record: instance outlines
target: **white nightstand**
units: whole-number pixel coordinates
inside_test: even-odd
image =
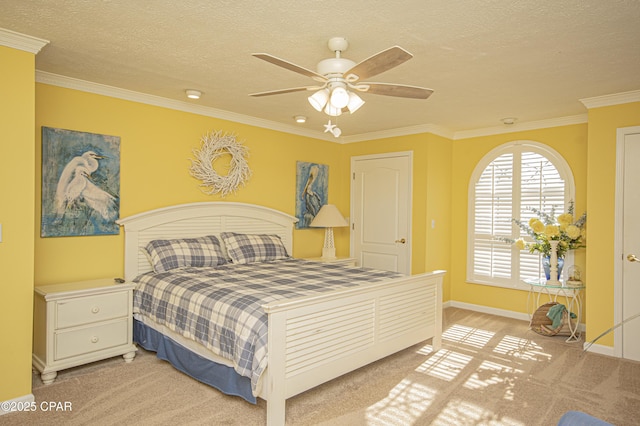
[[[41,378],[44,384],[52,383],[60,370],[116,356],[122,355],[126,362],[131,362],[135,356],[136,348],[132,342],[133,323],[132,308],[134,283],[116,283],[113,278],[104,279],[40,286],[35,288],[34,310],[33,365],[41,374]]]
[[[320,257],[315,257],[313,258],[304,258],[304,260],[317,262],[326,263],[338,264],[346,266],[355,267],[356,265],[356,258],[341,257],[337,257],[333,259],[329,259]]]

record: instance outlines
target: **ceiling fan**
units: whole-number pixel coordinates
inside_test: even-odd
[[[308,99],[311,105],[318,111],[322,111],[331,116],[338,116],[345,112],[353,113],[365,103],[356,92],[415,99],[426,99],[432,94],[433,90],[416,86],[362,81],[394,68],[412,58],[412,54],[397,45],[377,53],[357,64],[353,61],[340,56],[348,47],[348,41],[340,36],[329,39],[328,46],[331,51],[335,52],[335,58],[324,59],[317,64],[317,71],[313,71],[266,53],[255,53],[253,56],[291,71],[310,77],[319,84],[315,85],[268,91],[250,94],[255,97],[275,95],[301,91],[316,91]]]

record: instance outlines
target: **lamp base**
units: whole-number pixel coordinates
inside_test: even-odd
[[[330,248],[324,247],[322,253],[322,258],[325,259],[336,259],[335,250],[335,248]]]

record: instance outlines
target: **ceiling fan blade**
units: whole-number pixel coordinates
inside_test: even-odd
[[[306,86],[302,87],[283,89],[275,90],[263,92],[253,93],[248,96],[257,97],[275,95],[295,92],[309,90],[314,90],[323,88],[320,86]]]
[[[395,46],[378,53],[362,61],[349,70],[344,74],[346,79],[349,81],[355,81],[375,76],[399,65],[405,62],[413,57],[413,55],[399,46]]]
[[[253,53],[252,56],[289,70],[310,77],[319,82],[324,82],[328,80],[325,77],[313,71],[297,65],[283,59],[278,58],[272,55],[265,53]]]
[[[382,95],[398,97],[420,99],[426,99],[433,93],[432,89],[415,86],[398,84],[364,82],[352,87],[363,92]]]

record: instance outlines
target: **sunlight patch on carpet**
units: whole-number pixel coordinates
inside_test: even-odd
[[[495,334],[495,332],[488,331],[466,326],[455,324],[443,332],[442,339],[448,341],[468,345],[477,348],[483,348],[491,339]]]
[[[544,352],[541,346],[530,340],[507,335],[503,337],[503,338],[493,351],[496,353],[510,356],[520,360],[533,361],[548,361],[553,357],[549,354]]]
[[[524,423],[518,421],[507,417],[501,417],[497,414],[480,406],[474,404],[463,400],[454,399],[449,401],[447,405],[438,416],[430,425],[437,426],[464,425],[475,425],[479,424],[486,425],[517,426],[524,426]]]
[[[423,355],[429,355],[434,352],[434,349],[432,345],[426,345],[422,347],[415,353],[417,353]]]
[[[422,384],[409,381],[411,380],[404,379],[389,392],[388,396],[375,404],[367,408],[366,412],[367,424],[376,426],[399,425],[407,425],[414,424],[426,411],[433,402],[436,395],[436,391]]]
[[[434,354],[417,368],[415,371],[421,373],[447,381],[451,381],[473,360],[472,356],[467,355],[447,350],[441,350]]]
[[[493,385],[504,385],[505,393],[503,399],[512,400],[514,395],[511,390],[515,383],[517,376],[523,374],[523,370],[516,369],[497,363],[489,361],[484,361],[468,379],[463,386],[468,389],[475,390],[480,390],[485,389]]]

